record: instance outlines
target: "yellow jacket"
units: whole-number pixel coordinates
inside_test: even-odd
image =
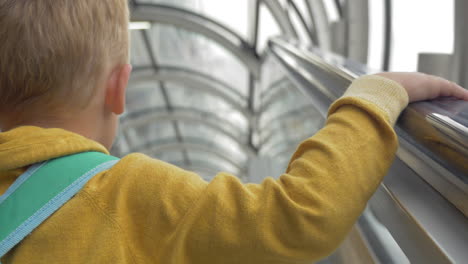
[[[401,86],[389,80],[376,76],[362,78],[355,81],[343,98],[332,105],[326,126],[314,136],[303,142],[292,158],[286,173],[279,180],[267,179],[261,184],[243,184],[235,177],[222,172],[208,183],[195,174],[140,154],[132,154],[125,157],[109,170],[97,175],[74,197],[3,258],[2,263],[191,263],[310,263],[331,253],[346,236],[391,165],[398,143],[392,125],[408,101],[406,93]],[[81,136],[59,129],[44,129],[36,127],[21,127],[0,134],[0,194],[3,194],[28,165],[61,156],[91,150],[108,153],[103,146]]]

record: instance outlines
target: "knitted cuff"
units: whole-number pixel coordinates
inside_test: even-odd
[[[356,100],[346,100],[355,98],[362,99],[375,105],[386,113],[389,123],[393,126],[396,122],[400,114],[407,105],[408,105],[409,99],[407,92],[399,83],[381,76],[375,75],[369,75],[367,76],[361,77],[355,80],[347,90],[343,96],[334,103],[332,105],[329,111],[329,115],[333,113],[342,105],[351,103]]]

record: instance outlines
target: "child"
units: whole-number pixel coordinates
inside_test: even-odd
[[[286,173],[278,180],[267,179],[260,185],[242,183],[235,177],[221,172],[210,184],[194,174],[140,154],[132,154],[123,158],[111,168],[92,177],[81,190],[2,258],[2,263],[292,263],[310,263],[328,255],[339,245],[353,225],[389,168],[397,148],[397,138],[392,127],[407,102],[452,95],[468,100],[468,93],[462,88],[442,79],[420,74],[383,73],[379,76],[366,76],[355,81],[343,97],[331,106],[326,126],[314,136],[301,144],[292,158]],[[107,153],[114,139],[119,115],[124,112],[125,92],[131,69],[128,63],[128,9],[126,0],[0,0],[0,129],[0,194],[5,194],[22,173],[34,164],[56,158],[89,151]],[[34,192],[40,193],[46,186],[38,184]],[[56,178],[66,177],[71,170]]]

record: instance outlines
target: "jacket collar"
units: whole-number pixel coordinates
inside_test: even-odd
[[[83,152],[92,151],[102,152],[108,154],[108,151],[101,144],[74,133],[61,129],[54,128],[48,129],[30,126],[22,126],[6,132],[0,133],[0,172],[5,171],[12,170],[28,166],[32,164],[59,157]]]

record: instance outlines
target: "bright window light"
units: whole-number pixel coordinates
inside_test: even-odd
[[[261,5],[260,7],[259,28],[258,45],[257,50],[260,54],[265,49],[267,45],[268,39],[274,36],[280,35],[281,33],[279,26],[274,18],[267,8],[266,9],[265,5]]]
[[[132,30],[139,30],[150,29],[151,27],[151,23],[149,22],[130,22],[129,29]]]
[[[391,70],[404,71],[417,71],[418,53],[443,53],[450,54],[453,52],[454,38],[454,0],[414,0],[410,1],[404,0],[393,0],[393,33]],[[419,10],[416,17],[414,10]]]
[[[242,36],[246,37],[248,30],[248,15],[249,1],[247,0],[224,1],[216,0],[205,0],[201,1],[199,0],[202,12],[208,15],[223,24],[231,28]]]
[[[335,2],[332,0],[325,0],[324,2],[327,14],[330,22],[332,22],[339,21],[340,19],[339,11],[337,9]]]
[[[370,19],[369,28],[369,48],[368,67],[372,70],[381,70],[383,65],[384,45],[384,37],[385,31],[384,14],[384,0],[374,0],[369,2],[369,21]]]

